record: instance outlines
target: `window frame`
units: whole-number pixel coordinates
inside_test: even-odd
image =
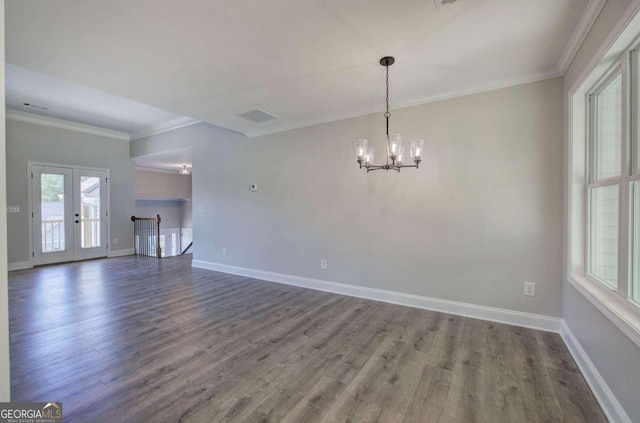
[[[640,204],[640,198],[638,199],[633,198],[632,195],[636,195],[631,188],[631,187],[634,182],[640,185],[640,175],[631,175],[629,185],[629,209],[630,213],[629,220],[629,264],[629,272],[628,276],[629,286],[629,300],[635,305],[640,307],[640,293],[638,293],[637,298],[634,289],[634,280],[640,276],[635,274],[634,272],[640,273],[640,264],[637,269],[633,267],[633,261],[631,257],[636,256],[640,256],[640,235],[640,227],[634,227],[634,224],[640,225],[640,217],[634,223],[633,219],[633,215],[640,215],[640,210],[634,210],[636,204]],[[640,186],[638,191],[637,195],[640,195]],[[640,291],[640,283],[638,288]]]
[[[631,100],[636,102],[630,102],[630,141],[628,147],[628,157],[625,162],[628,167],[628,172],[626,186],[627,192],[625,196],[627,203],[627,209],[629,213],[627,223],[628,247],[629,251],[628,258],[628,298],[635,306],[640,307],[640,295],[634,298],[634,286],[633,282],[636,277],[634,271],[640,273],[640,268],[634,270],[632,257],[640,255],[640,240],[634,238],[639,229],[634,227],[634,224],[640,224],[640,219],[634,223],[634,215],[640,213],[640,210],[634,210],[636,201],[632,187],[634,182],[640,184],[640,42],[636,42],[635,46],[629,52],[629,62],[631,87],[630,92]]]

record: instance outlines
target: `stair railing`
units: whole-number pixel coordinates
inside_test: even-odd
[[[161,258],[162,254],[160,242],[160,230],[161,218],[159,214],[154,218],[148,218],[131,216],[131,219],[134,224],[134,236],[135,254],[137,255]]]

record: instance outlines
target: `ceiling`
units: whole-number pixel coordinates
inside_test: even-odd
[[[400,2],[376,0],[227,0],[213,1],[191,0],[6,0],[6,44],[8,105],[12,108],[29,101],[52,106],[40,113],[140,135],[146,128],[178,119],[199,120],[254,136],[380,111],[384,106],[384,70],[378,63],[381,56],[394,55],[397,61],[391,68],[391,108],[399,107],[562,75],[604,2],[600,0],[463,0],[437,8],[434,0],[404,0]],[[279,118],[258,124],[237,116],[259,108]]]
[[[11,64],[6,63],[6,108],[66,120],[127,133],[134,138],[143,131],[171,122],[181,122],[184,118],[179,115],[142,103],[67,81]]]

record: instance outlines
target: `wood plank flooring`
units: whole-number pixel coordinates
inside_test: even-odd
[[[559,336],[555,334],[321,292],[190,268],[190,255],[160,260],[130,257],[82,262],[13,272],[9,276],[12,401],[62,401],[65,422],[552,422],[605,422],[604,415]]]

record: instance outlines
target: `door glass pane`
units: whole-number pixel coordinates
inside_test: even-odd
[[[622,88],[621,75],[618,75],[605,89],[596,96],[596,122],[595,159],[596,177],[598,180],[611,177],[619,176],[621,167],[622,104],[621,95]]]
[[[81,234],[81,248],[89,248],[100,247],[100,220],[101,216],[100,209],[100,177],[81,176],[80,179],[81,184],[80,188],[81,202],[81,220],[80,224]]]
[[[42,251],[44,253],[48,252],[65,251],[65,234],[64,175],[42,173],[40,182],[41,200],[41,229]]]
[[[631,235],[633,244],[631,250],[632,280],[632,297],[636,302],[640,303],[640,181],[633,182],[630,192],[631,194]]]
[[[614,288],[617,288],[618,274],[618,212],[619,208],[618,203],[619,189],[618,185],[591,188],[590,192],[590,269],[591,273]]]

